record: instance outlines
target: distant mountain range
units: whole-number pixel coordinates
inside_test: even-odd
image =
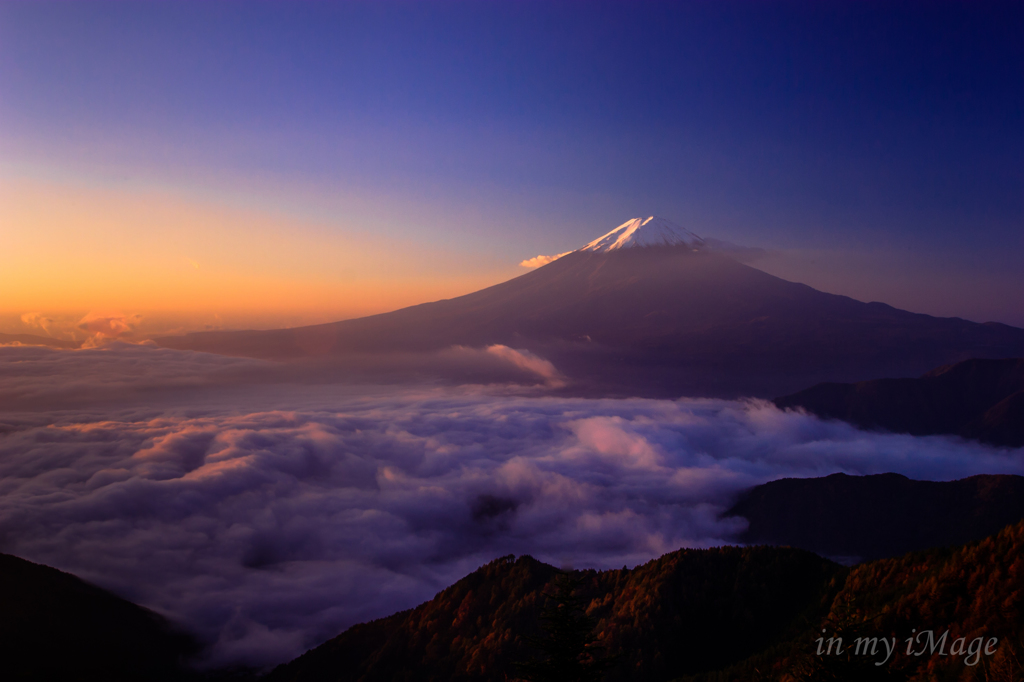
[[[883,379],[853,383],[824,383],[774,401],[780,408],[802,408],[820,417],[845,420],[859,427],[922,435],[947,434],[976,439],[992,444],[1014,447],[1024,446],[1024,358],[1000,359],[975,359],[937,368],[916,379]]]
[[[774,397],[824,381],[852,381],[889,376],[917,376],[933,367],[972,358],[1000,358],[1024,355],[1024,330],[997,323],[979,324],[956,318],[938,318],[817,291],[805,285],[789,282],[742,264],[707,246],[700,238],[661,219],[634,220],[583,247],[515,279],[461,297],[418,305],[384,314],[316,326],[264,331],[204,332],[155,339],[158,344],[172,348],[282,360],[428,352],[459,346],[479,348],[497,344],[531,351],[553,363],[569,379],[565,390],[579,394],[672,397],[681,395]]]
[[[894,473],[864,476],[854,476],[838,473],[823,478],[781,479],[757,486],[746,492],[724,516],[739,516],[748,519],[749,527],[738,539],[744,543],[794,546],[849,563],[857,561],[902,555],[910,551],[961,544],[980,539],[1024,518],[1024,477],[1011,475],[979,475],[951,482],[916,481]]]

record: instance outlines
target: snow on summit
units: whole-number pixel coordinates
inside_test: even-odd
[[[658,246],[689,246],[697,249],[706,246],[705,241],[699,236],[660,217],[651,216],[646,218],[640,217],[631,219],[604,235],[582,247],[576,251],[606,252],[624,248]],[[567,252],[552,256],[539,255],[521,262],[520,266],[532,268],[540,267],[572,252]]]
[[[646,218],[635,218],[628,221],[578,250],[585,251],[605,252],[623,248],[653,246],[686,246],[699,247],[704,245],[704,240],[697,235],[660,217],[651,216]]]

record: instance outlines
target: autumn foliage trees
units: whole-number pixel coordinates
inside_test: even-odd
[[[503,557],[484,566],[415,609],[355,627],[275,671],[267,678],[274,682],[404,680],[564,680],[651,681],[681,679],[705,682],[768,680],[783,682],[830,680],[1003,681],[1022,679],[1021,633],[1024,629],[1024,525],[1021,521],[982,541],[955,548],[930,550],[845,568],[802,550],[774,547],[727,547],[704,550],[680,550],[633,569],[564,572],[529,557]],[[987,643],[996,637],[992,655],[979,655],[975,665],[967,665],[964,655],[950,655],[953,643],[963,637],[962,647],[980,637]],[[851,646],[858,637],[887,639],[895,650],[881,665],[882,656],[858,655]],[[842,655],[823,656],[816,653],[818,637],[843,637]],[[928,639],[908,639],[929,630],[935,640],[947,631],[945,655],[927,650]]]

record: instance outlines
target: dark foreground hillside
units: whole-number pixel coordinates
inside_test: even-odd
[[[938,549],[862,564],[850,570],[825,619],[787,644],[753,657],[736,666],[715,673],[684,678],[688,682],[747,682],[751,680],[783,682],[834,680],[844,682],[898,681],[1020,682],[1024,676],[1024,521],[981,541],[950,549]],[[848,645],[860,638],[884,638],[896,644],[884,665],[885,648],[881,645],[874,654],[857,654],[854,646],[845,646],[842,654],[817,655],[819,637],[840,637]]]
[[[826,477],[802,479],[781,479],[757,486],[745,493],[725,515],[746,517],[750,525],[739,539],[745,543],[795,546],[847,563],[863,560],[898,556],[910,551],[956,545],[984,538],[1024,518],[1024,477],[1011,475],[980,475],[949,482],[916,481],[894,473],[865,476],[854,476],[838,473]]]
[[[158,681],[183,679],[186,675],[183,663],[186,656],[196,651],[190,637],[174,632],[162,617],[66,573],[0,553],[0,679],[54,681],[93,680],[107,682],[146,680]]]
[[[931,550],[845,569],[798,550],[766,547],[681,550],[630,571],[577,572],[578,594],[594,626],[595,643],[611,662],[610,668],[591,679],[651,681],[679,679],[691,682],[886,680],[1009,682],[1024,679],[1024,525],[1023,521],[979,542],[956,548]],[[505,558],[492,562],[415,609],[355,627],[275,671],[267,679],[273,682],[327,680],[515,680],[519,674],[514,662],[529,657],[529,635],[537,636],[544,593],[552,594],[559,571],[528,557]],[[846,645],[819,656],[818,638],[842,638]],[[857,638],[878,638],[871,653],[854,648]],[[891,653],[877,646],[884,638]]]
[[[684,674],[723,668],[774,643],[791,638],[821,620],[844,576],[843,568],[808,552],[783,548],[724,548],[705,550],[679,550],[631,570],[581,571],[579,592],[595,625],[596,642],[614,662],[604,680],[669,680]],[[542,604],[559,571],[528,556],[502,558],[488,564],[415,609],[355,627],[275,671],[267,679],[274,682],[402,680],[508,680],[516,677],[514,663],[530,657],[531,648],[525,637],[538,636]]]
[[[524,670],[515,663],[538,659],[538,644],[553,632],[546,620],[562,584],[569,587],[593,641],[589,649],[602,662],[592,677],[539,677],[533,679],[651,680],[696,682],[795,681],[1021,682],[1024,678],[1024,520],[976,543],[875,561],[847,569],[800,549],[767,547],[679,550],[631,570],[564,572],[526,556],[496,559],[416,608],[352,628],[264,677],[268,682],[326,680],[516,680]],[[161,618],[65,573],[0,554],[0,680],[196,680],[180,663],[193,648],[189,638],[171,632]],[[861,652],[852,645],[860,637],[875,643]],[[243,679],[213,672],[201,679]],[[845,642],[829,655],[825,640]]]
[[[776,399],[775,404],[781,408],[802,408],[820,417],[845,420],[859,427],[920,435],[949,434],[975,439],[991,444],[1013,447],[1024,447],[1024,358],[1004,359],[973,359],[935,369],[918,378],[873,380],[856,383],[823,383],[803,391]]]

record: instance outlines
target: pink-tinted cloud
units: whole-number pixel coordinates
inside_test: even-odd
[[[20,316],[21,322],[25,325],[31,328],[37,328],[43,330],[47,335],[51,335],[51,330],[55,323],[53,319],[45,316],[42,313],[34,312],[25,313]]]
[[[84,347],[93,347],[109,339],[117,339],[125,336],[129,336],[142,320],[142,316],[137,314],[128,316],[118,313],[106,313],[90,312],[78,322],[77,328],[90,334],[90,338],[85,342]]]
[[[543,266],[564,256],[572,252],[565,252],[557,255],[539,255],[529,259],[524,260],[519,263],[520,267],[535,268]]]
[[[486,352],[515,366],[543,378],[550,387],[565,387],[565,379],[552,363],[525,349],[517,350],[504,345],[497,344],[486,347]]]

